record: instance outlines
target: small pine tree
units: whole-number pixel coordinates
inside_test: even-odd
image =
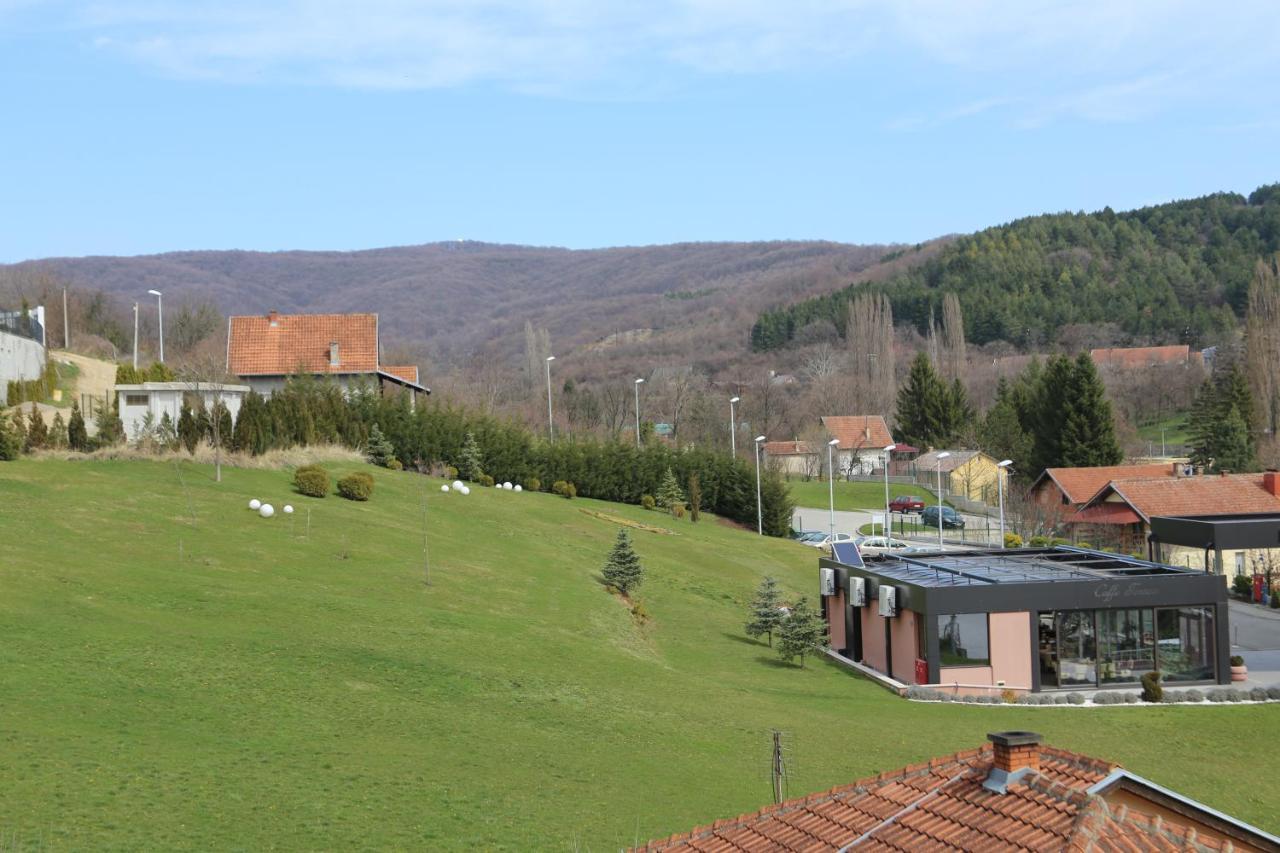
[[[827,647],[829,643],[824,622],[817,612],[811,609],[806,599],[802,598],[792,609],[781,625],[779,644],[776,650],[782,659],[789,662],[799,656],[801,668],[804,668],[805,656],[816,649]]]
[[[56,412],[48,432],[47,444],[50,448],[57,449],[65,449],[68,444],[68,430],[60,412]]]
[[[380,467],[387,467],[396,456],[395,448],[382,432],[377,423],[371,425],[366,451],[366,457],[371,463]]]
[[[469,481],[476,482],[483,473],[483,454],[473,432],[468,431],[465,436],[458,467],[460,474]]]
[[[178,445],[178,438],[175,426],[169,413],[167,411],[162,414],[159,424],[156,429],[155,436],[156,440],[162,449],[168,451],[175,450]]]
[[[643,581],[643,568],[632,547],[629,536],[625,528],[620,528],[615,543],[602,572],[605,582],[624,595],[628,595]]]
[[[684,506],[685,497],[671,468],[667,467],[661,483],[655,497],[658,506],[672,511],[676,505]]]
[[[11,461],[19,457],[23,449],[23,440],[15,428],[12,420],[2,412],[0,412],[0,461]]]
[[[695,471],[690,475],[688,487],[688,495],[690,510],[690,520],[695,523],[700,520],[700,514],[702,497],[699,474]]]
[[[178,438],[189,454],[193,454],[201,436],[201,428],[195,415],[189,405],[184,402],[179,417],[177,428]]]
[[[750,619],[745,627],[746,633],[754,639],[766,634],[771,648],[773,635],[781,627],[784,617],[781,607],[781,595],[776,580],[771,576],[765,576],[756,592],[755,596],[750,605]]]
[[[48,430],[42,415],[33,401],[29,414],[26,435],[26,447],[28,451],[45,447],[48,441]]]
[[[70,419],[68,425],[68,445],[73,451],[83,452],[89,450],[89,439],[84,419],[77,401],[73,401]]]
[[[97,433],[99,442],[105,446],[115,445],[124,440],[124,433],[123,424],[118,414],[114,400],[100,409],[96,417]]]

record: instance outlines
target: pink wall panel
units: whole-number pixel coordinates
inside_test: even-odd
[[[862,622],[862,639],[863,655],[862,662],[878,671],[885,672],[887,664],[884,631],[884,620],[876,612],[873,606],[859,608]]]
[[[824,598],[828,620],[831,649],[842,649],[847,647],[844,615],[846,599],[845,591],[840,591],[835,595]]]

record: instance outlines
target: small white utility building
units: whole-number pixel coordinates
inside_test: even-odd
[[[234,424],[245,396],[250,390],[249,386],[216,383],[174,382],[147,382],[139,384],[115,385],[118,398],[118,408],[125,434],[130,440],[134,437],[150,412],[153,426],[160,423],[164,415],[168,414],[176,429],[185,398],[194,411],[202,403],[206,411],[210,411],[219,402],[226,407]]]

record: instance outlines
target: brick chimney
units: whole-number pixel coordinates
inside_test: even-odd
[[[278,326],[278,313],[274,310],[268,311],[267,317],[270,327],[274,327]]]
[[[1039,748],[1042,738],[1041,734],[1025,731],[1008,731],[987,734],[988,739],[993,745],[993,766],[983,784],[984,789],[1003,795],[1007,790],[1009,785],[1030,773],[1038,772],[1040,768],[1040,753]]]
[[[1273,469],[1268,469],[1263,476],[1263,486],[1265,490],[1274,496],[1280,496],[1280,473]]]

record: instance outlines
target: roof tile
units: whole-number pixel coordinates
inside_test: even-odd
[[[839,440],[838,450],[874,449],[879,450],[895,442],[883,417],[878,415],[863,416],[825,416],[821,418],[822,424],[833,437]]]

